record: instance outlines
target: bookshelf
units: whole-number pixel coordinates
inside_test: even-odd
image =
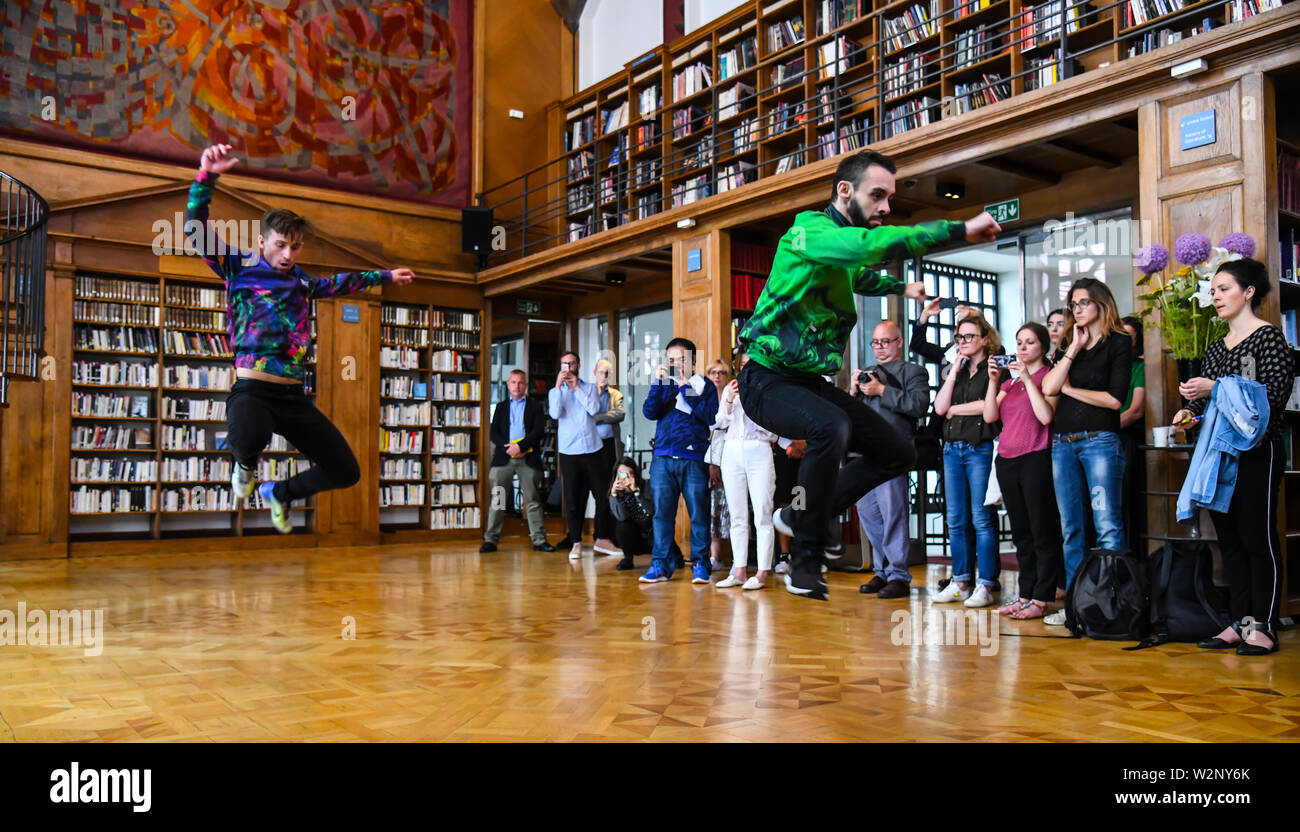
[[[479,363],[482,352],[481,311],[385,301],[381,306],[379,431],[380,475],[379,497],[380,529],[384,532],[437,529],[481,529],[480,496],[480,457],[483,446],[483,394]]]
[[[234,381],[224,287],[218,280],[137,277],[81,272],[74,278],[69,491],[69,539],[76,541],[274,534],[268,513],[256,493],[237,505],[229,488],[232,461],[225,447],[225,397]],[[259,464],[258,481],[287,478],[309,463],[276,434]],[[311,309],[311,344],[305,389],[313,396],[316,313],[314,300]],[[313,505],[292,507],[296,533],[310,533]]]
[[[731,352],[733,359],[738,348],[738,338],[740,331],[752,315],[758,298],[766,285],[774,254],[774,247],[768,245],[765,236],[761,234],[747,234],[743,230],[734,232],[730,247],[731,253]]]

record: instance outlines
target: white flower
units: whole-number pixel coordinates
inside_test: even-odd
[[[1208,259],[1205,263],[1199,264],[1194,268],[1198,278],[1208,281],[1213,278],[1219,268],[1223,263],[1241,259],[1241,255],[1227,250],[1218,246],[1214,246]]]
[[[1211,281],[1202,279],[1198,281],[1197,287],[1197,291],[1192,295],[1192,299],[1201,307],[1213,307],[1211,295]]]

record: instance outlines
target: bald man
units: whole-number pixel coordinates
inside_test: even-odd
[[[871,343],[876,361],[875,367],[854,371],[850,393],[858,400],[881,415],[898,433],[897,442],[912,445],[918,422],[928,410],[930,397],[928,374],[922,366],[902,361],[903,338],[897,325],[889,320],[875,326]],[[904,473],[879,485],[868,492],[856,504],[863,535],[871,543],[875,575],[860,588],[860,592],[886,599],[907,598],[910,592],[910,575],[907,562],[910,548],[908,491],[909,473]],[[866,381],[859,381],[865,373]]]

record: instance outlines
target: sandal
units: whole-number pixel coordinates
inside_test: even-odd
[[[1027,598],[1018,598],[995,609],[993,612],[998,615],[1006,615],[1011,614],[1023,608],[1030,602]]]
[[[1017,620],[1028,620],[1042,618],[1045,613],[1045,603],[1035,600],[1031,600],[1020,609],[1010,615],[1011,618]]]

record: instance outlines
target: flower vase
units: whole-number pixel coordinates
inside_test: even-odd
[[[1203,369],[1203,358],[1196,358],[1184,359],[1182,358],[1176,359],[1176,363],[1179,383],[1184,383],[1192,378],[1201,377]],[[1189,400],[1183,399],[1184,408],[1189,402]]]

